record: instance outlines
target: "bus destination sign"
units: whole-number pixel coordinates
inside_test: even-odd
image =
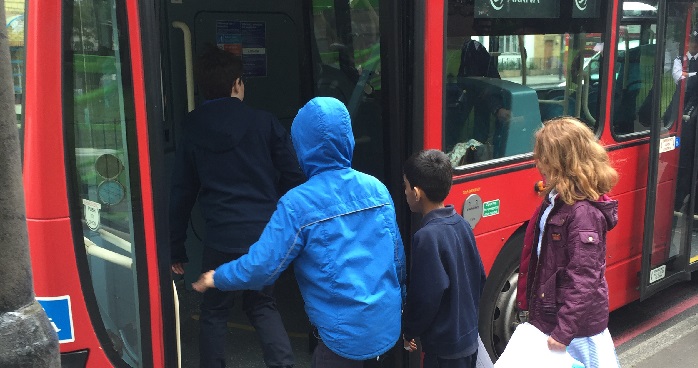
[[[559,17],[560,10],[559,5],[559,0],[476,0],[475,5],[475,17],[500,18],[555,18]]]

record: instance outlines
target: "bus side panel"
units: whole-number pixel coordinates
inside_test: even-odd
[[[639,272],[641,264],[641,255],[637,255],[631,259],[626,259],[621,262],[617,262],[613,265],[607,266],[606,273],[606,277],[609,289],[609,307],[611,311],[619,308],[633,301],[638,300],[640,296],[639,289]]]
[[[81,284],[77,272],[70,219],[65,218],[48,221],[27,219],[27,224],[31,245],[30,250],[34,280],[35,292],[38,297],[57,297],[70,296],[70,318],[73,328],[73,342],[61,342],[60,349],[62,353],[84,350],[89,350],[88,366],[97,367],[112,367],[97,339],[87,311],[85,301],[82,295]]]
[[[44,0],[32,2],[28,8],[26,39],[26,57],[25,122],[24,157],[24,182],[27,219],[55,219],[68,217],[67,187],[65,173],[62,116],[62,89],[61,80],[62,72],[61,31],[61,0]],[[49,146],[53,154],[47,154]]]
[[[464,204],[470,195],[477,195],[488,209],[481,208],[482,216],[473,229],[485,268],[488,273],[498,254],[509,239],[524,222],[529,220],[534,210],[540,204],[541,199],[535,189],[535,184],[542,179],[536,168],[526,168],[506,173],[497,174],[493,171],[492,176],[459,183],[459,181],[468,180],[467,177],[456,177],[450,193],[445,202],[447,204],[452,204],[457,212],[462,215]],[[508,169],[500,167],[497,172]]]
[[[476,240],[480,254],[482,259],[486,274],[490,274],[493,264],[506,242],[516,231],[516,230],[521,228],[521,224],[514,224],[514,225],[489,233],[476,236]]]
[[[444,0],[429,0],[426,8],[425,23],[425,41],[424,50],[425,60],[423,73],[424,77],[425,100],[424,105],[424,149],[441,149],[442,136],[443,98],[441,91],[443,90],[443,72],[444,32],[445,28],[444,21]]]

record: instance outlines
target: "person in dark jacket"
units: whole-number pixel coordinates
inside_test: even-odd
[[[517,306],[523,316],[527,314],[530,323],[548,336],[548,346],[551,351],[567,351],[587,368],[601,367],[610,368],[618,366],[614,345],[607,327],[609,315],[608,287],[605,277],[607,231],[616,226],[618,203],[606,195],[618,180],[618,174],[610,164],[607,153],[589,128],[576,118],[564,117],[547,121],[535,135],[534,160],[545,181],[544,200],[530,221],[524,238],[517,292]]]
[[[452,166],[447,156],[439,150],[426,150],[412,155],[404,165],[404,182],[406,198],[411,211],[422,215],[422,226],[414,235],[412,243],[412,262],[410,270],[410,281],[403,318],[403,336],[405,349],[411,351],[416,349],[415,337],[420,337],[424,354],[424,368],[438,367],[445,368],[472,368],[476,367],[479,305],[480,298],[485,282],[485,273],[471,227],[454,209],[452,205],[445,206],[444,201],[450,190],[452,182]]]
[[[259,237],[270,218],[281,195],[305,180],[287,132],[272,114],[250,108],[243,103],[245,87],[242,77],[242,60],[231,54],[212,46],[202,56],[197,66],[197,77],[201,92],[207,100],[184,117],[182,138],[177,150],[172,180],[170,203],[170,231],[172,271],[177,274],[184,274],[184,265],[188,260],[185,247],[186,233],[192,208],[197,199],[206,225],[202,264],[202,269],[206,271],[242,256]],[[270,367],[293,367],[294,360],[290,342],[272,296],[273,286],[267,286],[259,291],[247,290],[242,292],[242,306],[261,340],[265,363]],[[225,342],[227,334],[227,323],[236,294],[213,289],[204,293],[201,303],[200,328],[200,359],[202,368],[225,366]]]

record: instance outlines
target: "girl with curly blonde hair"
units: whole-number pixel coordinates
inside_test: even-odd
[[[608,287],[605,277],[606,261],[606,233],[617,224],[617,202],[606,195],[618,181],[618,174],[611,165],[608,154],[590,129],[576,118],[563,117],[548,121],[535,133],[534,158],[538,169],[545,180],[544,201],[531,218],[525,234],[519,274],[517,306],[530,323],[549,336],[548,349],[556,351],[567,351],[587,368],[599,367],[610,368],[618,367],[613,341],[607,328],[609,314]]]

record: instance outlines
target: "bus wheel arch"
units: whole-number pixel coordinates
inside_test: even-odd
[[[507,241],[497,257],[490,271],[481,297],[479,315],[479,330],[481,338],[488,352],[494,361],[501,355],[517,324],[516,295],[518,280],[518,271],[526,224],[525,222]]]

